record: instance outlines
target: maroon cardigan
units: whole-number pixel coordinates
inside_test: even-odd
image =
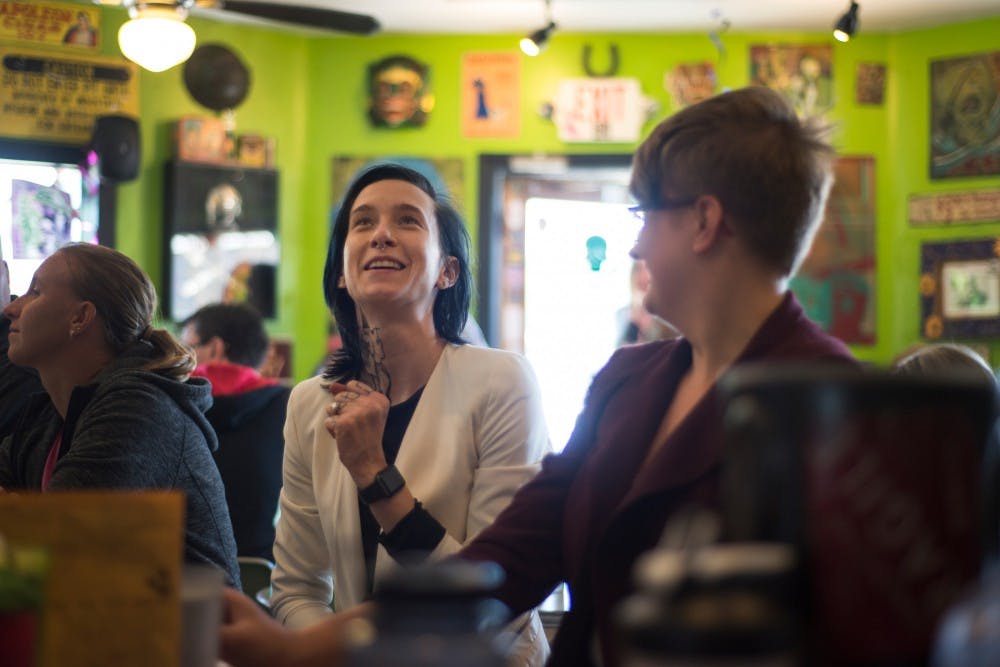
[[[617,665],[610,615],[615,605],[632,592],[632,568],[637,556],[657,545],[667,519],[678,508],[694,500],[717,507],[723,436],[717,388],[712,387],[677,427],[643,470],[639,471],[679,382],[691,364],[691,345],[684,339],[620,348],[592,381],[582,412],[564,452],[544,459],[541,472],[521,489],[506,510],[459,554],[466,559],[496,561],[507,571],[507,579],[498,597],[518,613],[539,605],[560,581],[568,582],[573,605],[560,626],[549,665],[589,665],[594,631],[600,636],[604,666]],[[808,320],[790,292],[757,331],[735,363],[757,362],[826,361],[856,364],[847,348]]]

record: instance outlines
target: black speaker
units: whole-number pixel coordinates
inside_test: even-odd
[[[103,179],[118,182],[130,181],[138,176],[140,161],[140,139],[138,122],[130,117],[118,115],[107,115],[96,118],[91,144],[91,148],[97,153],[100,174]]]

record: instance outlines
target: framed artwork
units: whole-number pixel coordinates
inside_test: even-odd
[[[819,115],[833,107],[833,86],[832,47],[828,44],[807,45],[750,45],[750,79],[752,84],[766,86],[779,92],[791,103],[799,115],[805,117]]]
[[[469,52],[462,56],[462,81],[461,106],[462,136],[469,138],[477,137],[512,138],[520,135],[520,54],[512,52]]]
[[[993,237],[980,240],[923,243],[921,251],[921,272],[919,286],[921,306],[922,336],[932,340],[944,338],[990,338],[1000,335],[1000,252],[1000,239]]]
[[[849,344],[873,344],[876,339],[875,314],[876,273],[875,234],[875,158],[868,156],[843,156],[834,163],[835,182],[829,197],[825,214],[810,251],[790,284],[808,315],[828,332]]]
[[[430,91],[430,66],[411,57],[404,55],[393,55],[368,65],[369,97],[368,115],[372,126],[380,128],[423,127],[434,105],[434,98]]]
[[[669,92],[674,103],[678,107],[685,107],[708,98],[716,94],[717,88],[717,78],[714,63],[707,62],[678,63],[664,78],[664,87]]]
[[[885,63],[878,63],[858,62],[856,72],[855,102],[860,105],[876,105],[881,106],[884,102],[887,69]]]
[[[930,62],[930,104],[931,110],[930,135],[930,178],[935,179],[952,177],[993,175],[1000,174],[1000,50],[988,53]]]

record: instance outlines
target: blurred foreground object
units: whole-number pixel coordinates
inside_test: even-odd
[[[507,664],[506,651],[514,637],[506,637],[500,630],[509,617],[507,606],[488,596],[503,582],[504,574],[494,563],[469,563],[456,560],[401,569],[374,592],[377,605],[374,623],[364,619],[356,619],[348,637],[352,647],[346,664],[350,667],[372,667],[386,665],[407,665],[411,667],[503,667]]]
[[[809,626],[806,665],[926,664],[935,629],[943,613],[978,575],[985,554],[996,552],[997,514],[993,434],[997,415],[996,388],[980,379],[907,377],[879,372],[861,373],[821,367],[740,368],[725,378],[727,450],[724,476],[723,529],[726,540],[771,541],[793,545],[800,555],[806,580],[802,601]]]

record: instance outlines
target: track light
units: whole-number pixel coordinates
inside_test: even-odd
[[[859,6],[857,2],[852,1],[849,9],[843,14],[834,27],[833,35],[839,42],[848,42],[858,29],[858,14]]]
[[[529,56],[537,56],[545,47],[556,27],[551,15],[551,0],[545,0],[545,12],[547,25],[539,29],[534,31],[520,41],[520,47],[523,53]]]

